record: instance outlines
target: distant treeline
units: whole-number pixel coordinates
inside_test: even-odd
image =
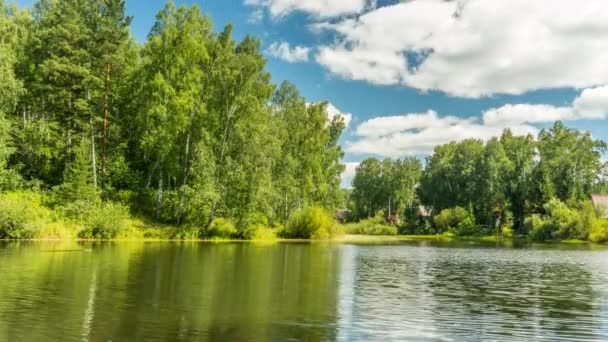
[[[247,36],[240,41],[233,40],[231,24],[216,33],[209,17],[202,15],[198,7],[177,7],[170,2],[159,12],[145,44],[136,43],[129,30],[132,17],[125,16],[125,0],[39,0],[29,9],[21,10],[0,0],[0,187],[3,192],[32,191],[46,194],[40,205],[54,209],[68,220],[88,220],[83,213],[112,211],[111,201],[158,222],[201,227],[203,234],[211,228],[216,217],[230,218],[243,236],[256,224],[284,223],[295,209],[314,205],[330,209],[337,207],[341,200],[340,183],[342,150],[337,143],[345,125],[340,115],[328,120],[325,103],[308,104],[293,85],[286,83],[276,87],[267,73],[259,39]],[[23,223],[9,229],[8,237],[29,224]],[[15,213],[0,213],[5,219]]]
[[[502,228],[517,235],[529,235],[539,239],[588,238],[593,225],[598,229],[598,224],[591,222],[596,216],[593,209],[589,210],[591,193],[608,191],[606,167],[601,158],[606,149],[606,143],[592,138],[590,134],[567,128],[559,121],[552,128],[541,131],[536,139],[532,136],[515,136],[507,129],[502,136],[485,141],[470,139],[435,147],[432,155],[426,158],[425,167],[418,159],[390,160],[367,159],[357,167],[349,200],[355,220],[374,216],[379,210],[400,212],[403,233],[438,233],[451,232],[464,235],[500,232]],[[576,218],[585,212],[590,218]]]

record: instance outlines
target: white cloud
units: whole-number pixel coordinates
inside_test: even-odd
[[[264,18],[264,11],[261,9],[255,9],[255,10],[251,12],[247,20],[248,23],[253,24],[258,24],[262,22]]]
[[[500,135],[504,129],[509,128],[515,135],[538,134],[538,129],[532,124],[548,123],[560,120],[566,121],[586,119],[591,120],[599,120],[608,118],[608,86],[588,89],[584,90],[573,102],[571,106],[558,107],[544,104],[509,104],[484,111],[480,117],[439,116],[435,111],[373,118],[364,122],[355,129],[356,140],[347,142],[345,150],[350,153],[361,154],[374,154],[387,157],[401,157],[407,155],[430,154],[435,146],[469,138],[473,138],[485,140]]]
[[[319,48],[316,60],[330,72],[348,79],[363,80],[376,84],[400,84],[423,90],[439,90],[455,96],[475,98],[500,93],[518,94],[537,89],[564,87],[585,88],[608,83],[608,75],[605,64],[608,59],[608,8],[604,0],[573,1],[569,0],[460,0],[456,1],[434,0],[416,0],[378,8],[355,18],[317,24],[312,27],[333,32],[337,35],[334,43]],[[406,55],[418,60],[418,65],[408,64]]]
[[[488,110],[483,113],[483,123],[489,125],[497,125],[505,127],[516,124],[529,123],[538,123],[577,119],[579,117],[571,107],[558,107],[547,105],[516,104],[516,105],[507,104],[501,107]]]
[[[350,113],[344,113],[331,103],[328,103],[326,107],[326,113],[330,121],[336,116],[340,116],[343,118],[345,126],[346,126],[347,128],[352,120],[352,114]]]
[[[356,168],[358,167],[360,163],[358,162],[346,162],[345,164],[344,162],[345,168],[341,176],[342,184],[345,187],[350,188],[351,186],[352,179],[354,178],[356,172]]]
[[[366,0],[245,0],[245,5],[267,7],[272,17],[281,17],[295,11],[299,11],[309,13],[318,17],[334,17],[338,16],[358,13],[364,10],[368,3]]]
[[[583,90],[579,97],[574,101],[573,106],[578,113],[588,118],[604,119],[608,117],[608,86],[602,86],[600,87],[592,88]]]
[[[436,145],[444,144],[469,138],[474,138],[486,140],[495,136],[499,136],[506,127],[502,125],[488,125],[474,117],[460,118],[453,116],[440,117],[435,111],[429,111],[425,113],[414,113],[396,116],[380,117],[369,120],[360,125],[356,130],[357,140],[347,142],[345,150],[350,153],[361,154],[374,154],[386,157],[402,157],[408,155],[430,154]],[[520,123],[509,127],[516,135],[536,134],[539,130],[529,125]]]
[[[285,42],[277,43],[279,42],[274,42],[267,48],[266,52],[271,56],[285,61],[289,63],[301,62],[308,61],[309,57],[310,50],[308,47],[298,46],[291,48],[289,43]]]

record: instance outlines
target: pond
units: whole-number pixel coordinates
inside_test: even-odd
[[[608,250],[587,246],[532,248],[504,248],[470,243],[454,244],[405,241],[401,243],[368,245],[320,243],[220,243],[116,242],[112,243],[0,242],[0,341],[132,341],[136,340],[231,341],[405,341],[524,341],[608,341]]]

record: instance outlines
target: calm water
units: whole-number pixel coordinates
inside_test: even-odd
[[[231,341],[393,341],[525,341],[608,341],[608,250],[583,247],[576,249],[515,249],[409,243],[393,245],[287,244],[124,243],[0,243],[0,341],[132,341],[136,340]]]

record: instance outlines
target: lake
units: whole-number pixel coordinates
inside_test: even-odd
[[[507,248],[469,243],[448,244],[419,241],[389,244],[275,243],[229,243],[107,242],[103,243],[51,242],[0,242],[0,341],[127,341],[144,340],[221,341],[524,341],[608,341],[608,249],[589,246],[550,246],[542,248]]]

